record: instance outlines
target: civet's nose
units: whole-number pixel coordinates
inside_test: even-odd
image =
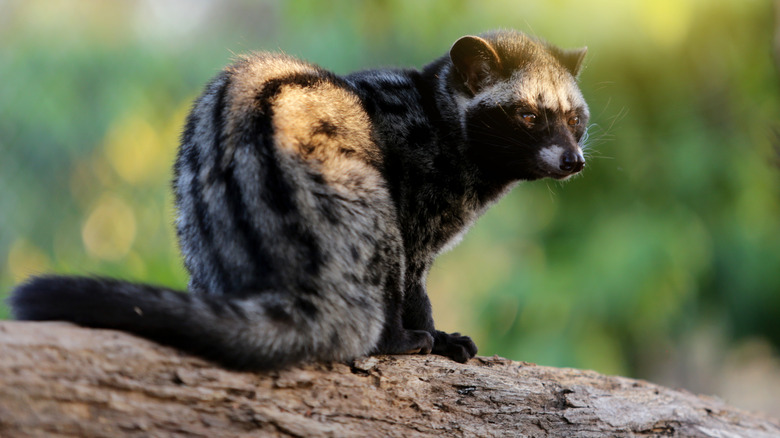
[[[561,156],[559,167],[562,171],[573,174],[579,172],[584,168],[585,164],[584,157],[580,153],[572,151],[565,151]]]

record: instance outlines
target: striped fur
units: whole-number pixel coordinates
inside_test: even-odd
[[[236,368],[271,369],[306,360],[344,360],[371,353],[434,352],[462,362],[475,355],[477,348],[468,337],[435,330],[424,282],[435,256],[457,242],[472,222],[517,181],[549,177],[564,179],[578,172],[583,166],[581,143],[589,111],[574,81],[585,50],[566,52],[517,32],[503,31],[459,39],[448,54],[421,70],[373,70],[341,77],[285,55],[264,53],[243,57],[210,82],[188,116],[174,170],[178,238],[190,277],[189,294],[106,279],[46,276],[31,279],[13,291],[11,303],[17,319],[68,320],[87,326],[121,329],[168,344]]]

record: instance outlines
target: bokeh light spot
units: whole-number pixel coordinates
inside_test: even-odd
[[[7,267],[16,283],[22,281],[32,274],[39,274],[47,271],[50,267],[50,261],[47,255],[41,250],[34,245],[24,239],[17,239],[11,246],[8,256]]]
[[[109,161],[118,174],[126,181],[132,183],[137,183],[156,180],[163,176],[167,177],[169,164],[167,153],[156,130],[146,121],[138,117],[131,117],[121,120],[112,127],[106,138],[106,155]]]
[[[118,260],[124,257],[130,249],[135,239],[136,233],[136,222],[132,208],[124,200],[112,195],[103,195],[90,213],[82,229],[82,238],[84,246],[90,255],[97,258],[107,260]]]
[[[686,37],[691,20],[692,14],[692,6],[690,2],[682,2],[674,0],[652,0],[654,1],[641,2],[640,16],[650,37],[654,39],[657,44],[668,47],[679,45]]]

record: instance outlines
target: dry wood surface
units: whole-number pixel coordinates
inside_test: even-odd
[[[140,338],[110,330],[85,329],[70,324],[0,321],[0,437],[227,437],[260,436],[303,437],[413,437],[454,436],[495,437],[540,437],[667,436],[737,438],[780,437],[780,422],[731,407],[719,400],[628,378],[603,375],[590,371],[546,367],[494,357],[478,357],[462,365],[438,356],[380,356],[359,359],[350,364],[311,364],[276,372],[259,373],[230,371]]]

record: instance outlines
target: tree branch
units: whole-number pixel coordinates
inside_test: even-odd
[[[386,356],[363,358],[351,364],[312,364],[272,373],[232,372],[142,339],[116,331],[86,329],[65,323],[0,322],[0,437],[78,436],[83,437],[156,436],[236,437],[247,436],[319,437],[510,436],[593,436],[779,437],[780,425],[777,421],[728,407],[722,401],[627,378],[604,376],[591,371],[552,368],[498,358],[479,357],[464,365],[436,356]]]

